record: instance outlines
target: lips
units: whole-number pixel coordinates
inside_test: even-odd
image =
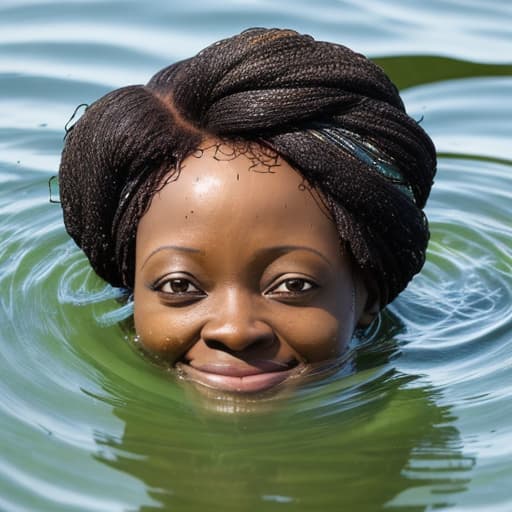
[[[285,363],[270,361],[258,361],[257,365],[225,363],[213,363],[199,364],[191,360],[190,362],[180,362],[176,364],[177,369],[188,379],[207,387],[227,392],[240,393],[253,393],[267,390],[283,382],[292,376],[298,373],[298,366],[296,361]]]

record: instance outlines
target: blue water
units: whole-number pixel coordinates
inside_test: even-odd
[[[432,510],[509,512],[512,508],[512,165],[512,3],[501,1],[297,1],[243,0],[193,2],[106,0],[1,0],[0,5],[0,391],[0,511],[117,511],[148,510],[319,511]],[[77,105],[91,102],[115,87],[146,82],[156,70],[250,26],[287,27],[330,41],[342,43],[375,59],[399,85],[408,111],[432,135],[439,153],[439,170],[428,207],[432,236],[425,269],[382,315],[367,340],[355,340],[351,363],[341,374],[250,414],[212,411],[165,372],[139,355],[126,322],[131,309],[116,302],[119,293],[100,281],[63,229],[60,207],[49,202],[48,179],[57,172],[66,123]]]

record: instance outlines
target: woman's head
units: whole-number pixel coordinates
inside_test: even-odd
[[[252,29],[209,46],[193,58],[181,61],[157,73],[146,86],[131,86],[111,92],[90,106],[68,135],[60,169],[61,194],[67,230],[89,258],[96,272],[113,285],[135,289],[135,318],[150,346],[148,313],[137,315],[148,306],[150,288],[138,288],[138,279],[144,274],[139,257],[173,259],[172,250],[150,255],[152,244],[173,246],[211,240],[202,253],[210,253],[224,271],[235,273],[235,252],[249,269],[254,252],[264,248],[266,235],[274,246],[303,245],[300,235],[308,235],[308,219],[317,219],[316,242],[323,238],[331,255],[333,240],[337,242],[339,273],[327,280],[332,287],[344,275],[344,287],[357,295],[348,307],[340,294],[329,306],[327,299],[315,306],[322,314],[336,316],[349,332],[377,303],[382,307],[396,296],[423,265],[429,230],[422,211],[435,173],[435,152],[431,141],[419,125],[406,114],[397,90],[378,66],[343,46],[318,41],[290,30]],[[296,215],[277,205],[287,197],[297,199]],[[297,237],[284,242],[286,227],[295,227]],[[298,262],[304,255],[287,253],[286,258]],[[222,182],[222,188],[207,187],[208,180]],[[347,342],[338,340],[333,353],[339,352]],[[168,311],[185,311],[188,306],[172,306]],[[223,193],[223,213],[215,203]],[[259,292],[268,299],[271,284]],[[254,312],[258,307],[247,301],[247,311]],[[188,202],[194,212],[184,218]],[[202,182],[205,192],[194,196]],[[292,287],[304,286],[304,282],[295,280]],[[187,290],[179,279],[173,285]],[[219,158],[219,154],[232,154],[233,158]],[[180,237],[180,233],[190,235],[191,241]]]
[[[228,142],[206,141],[201,150],[183,160],[179,178],[166,184],[155,194],[137,229],[134,299],[135,326],[147,349],[171,362],[181,361],[199,379],[198,368],[214,373],[213,383],[219,384],[218,373],[228,371],[234,375],[254,372],[255,367],[272,373],[266,381],[259,375],[257,381],[224,378],[224,386],[253,390],[289,375],[275,370],[297,371],[300,364],[336,360],[344,352],[356,326],[366,316],[367,293],[347,251],[341,247],[336,227],[317,192],[305,187],[303,178],[281,158],[275,158],[271,170],[264,172],[252,159],[265,149],[252,146],[250,153],[239,153]]]

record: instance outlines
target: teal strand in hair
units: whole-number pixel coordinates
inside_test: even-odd
[[[395,162],[374,145],[357,134],[345,129],[338,127],[321,123],[315,123],[313,128],[306,130],[312,135],[325,143],[329,143],[347,152],[370,167],[384,177],[403,193],[414,203],[416,203],[413,191],[411,187],[402,174]]]

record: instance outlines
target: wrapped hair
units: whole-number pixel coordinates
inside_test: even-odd
[[[431,188],[436,168],[435,149],[431,140],[421,127],[407,115],[397,89],[380,68],[365,57],[341,45],[319,41],[291,30],[254,28],[213,44],[189,59],[178,62],[160,71],[145,85],[128,86],[109,93],[91,105],[67,135],[59,173],[60,187],[66,230],[87,255],[96,273],[114,286],[133,287],[135,268],[135,241],[138,222],[147,209],[164,176],[174,169],[207,138],[255,142],[274,150],[302,175],[309,184],[320,191],[328,204],[339,233],[368,282],[373,282],[379,294],[382,306],[394,299],[423,266],[429,234],[423,209]]]

